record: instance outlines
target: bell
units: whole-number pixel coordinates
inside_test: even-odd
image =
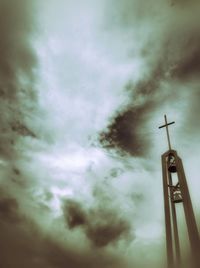
[[[173,202],[175,203],[179,203],[183,201],[182,197],[181,192],[180,190],[176,190],[173,194]]]
[[[168,167],[169,172],[172,173],[176,173],[177,171],[176,165],[175,158],[173,154],[169,154],[168,163],[169,166]]]
[[[177,169],[175,163],[171,163],[168,168],[169,172],[172,173],[176,173],[177,171]]]

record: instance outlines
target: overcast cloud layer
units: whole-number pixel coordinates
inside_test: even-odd
[[[0,0],[0,52],[0,99],[1,103],[0,128],[0,238],[0,268],[60,268],[64,267],[77,268],[127,268],[164,267],[165,259],[165,236],[160,155],[168,149],[164,132],[158,130],[158,126],[163,123],[163,115],[168,114],[169,119],[177,122],[171,129],[172,143],[183,159],[193,202],[198,225],[200,227],[200,212],[199,192],[200,182],[198,174],[199,156],[200,70],[200,5],[194,1],[174,2],[154,0],[92,1],[50,0],[46,1]],[[187,262],[188,254],[188,244],[181,208],[179,215],[182,247],[184,254],[185,267],[189,267]]]

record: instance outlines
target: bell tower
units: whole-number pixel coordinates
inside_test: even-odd
[[[166,123],[158,128],[166,128],[167,138],[169,150],[164,153],[161,158],[162,160],[162,170],[163,182],[164,202],[165,220],[166,238],[167,262],[167,268],[182,268],[181,257],[181,251],[178,226],[177,215],[176,211],[177,207],[180,203],[183,205],[185,219],[187,227],[188,235],[189,242],[191,251],[191,263],[190,268],[200,268],[200,246],[199,235],[192,204],[184,170],[182,160],[179,156],[177,152],[171,148],[171,145],[168,127],[176,122],[168,123],[166,115],[164,117]]]

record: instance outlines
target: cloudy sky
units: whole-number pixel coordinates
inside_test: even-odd
[[[75,0],[0,0],[0,167],[0,268],[28,268],[127,268],[164,267],[165,257],[165,235],[160,155],[168,149],[164,130],[158,130],[158,126],[163,123],[163,115],[167,114],[169,119],[177,123],[170,128],[173,146],[183,159],[198,226],[200,227],[199,170],[200,155],[199,151],[200,77],[200,6],[197,1],[137,0],[116,1],[112,0]],[[187,254],[187,239],[182,212],[180,207],[179,218],[183,253]]]

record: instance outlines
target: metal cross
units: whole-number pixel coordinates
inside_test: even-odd
[[[175,123],[174,121],[169,123],[167,121],[167,116],[165,115],[164,114],[165,124],[159,127],[159,129],[166,127],[167,137],[168,142],[169,150],[171,150],[171,146],[169,132],[168,126]]]

